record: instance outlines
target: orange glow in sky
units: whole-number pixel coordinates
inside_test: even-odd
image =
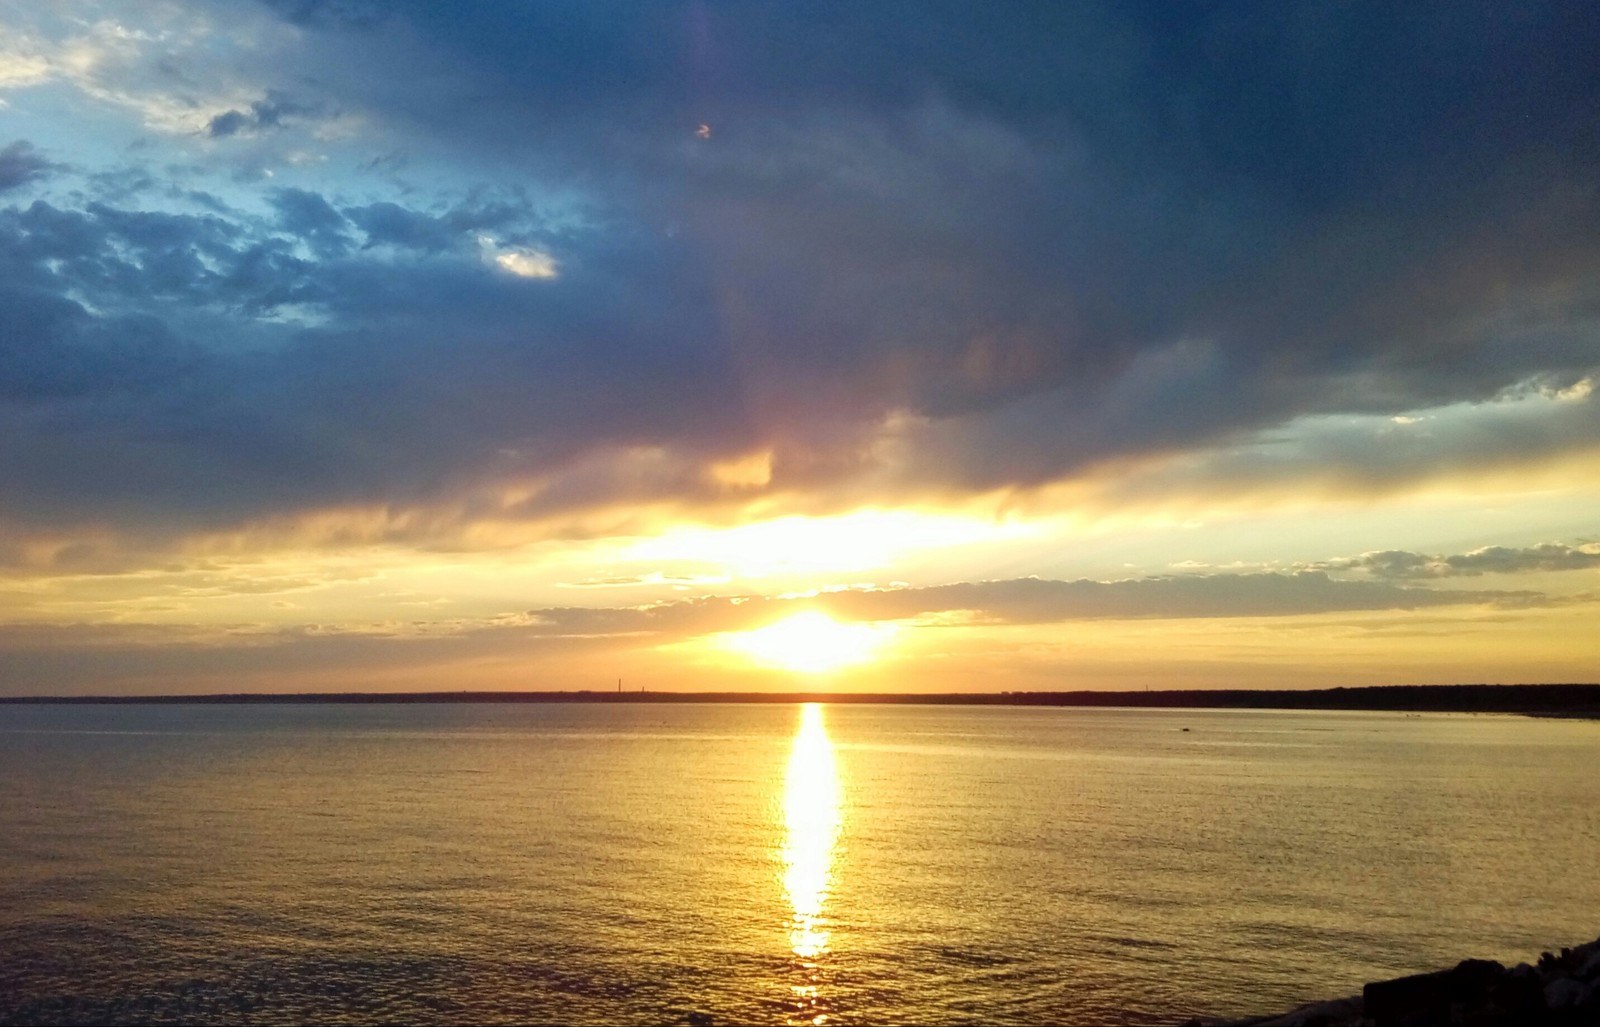
[[[893,625],[840,624],[821,612],[807,610],[753,631],[728,634],[723,640],[724,647],[764,665],[802,673],[820,674],[871,661],[896,632]]]

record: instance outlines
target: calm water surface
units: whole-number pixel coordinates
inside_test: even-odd
[[[1600,934],[1600,804],[1594,801],[1600,724],[1490,716],[881,706],[0,706],[0,1020],[133,1022],[450,1021],[673,1023],[705,1011],[722,1023],[1174,1022],[1196,1014],[1249,1014],[1354,991],[1366,980],[1447,965],[1467,955],[1516,961]]]

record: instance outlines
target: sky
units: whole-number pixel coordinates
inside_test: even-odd
[[[256,0],[0,3],[0,695],[484,689],[968,691],[1593,681],[1600,676],[1600,15],[1588,2],[849,3]]]

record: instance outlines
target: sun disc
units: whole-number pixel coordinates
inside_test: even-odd
[[[825,673],[871,660],[893,631],[887,625],[841,624],[816,610],[796,614],[765,627],[728,636],[724,642],[728,648],[764,664],[802,673]]]

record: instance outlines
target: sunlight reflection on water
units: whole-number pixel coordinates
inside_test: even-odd
[[[813,703],[804,703],[786,772],[783,805],[785,833],[781,856],[784,867],[783,884],[792,912],[789,928],[789,941],[801,982],[790,986],[798,1022],[821,1024],[826,1020],[817,983],[821,960],[828,950],[830,932],[824,911],[830,888],[834,853],[841,825],[841,791],[832,742],[827,735],[821,707]]]

